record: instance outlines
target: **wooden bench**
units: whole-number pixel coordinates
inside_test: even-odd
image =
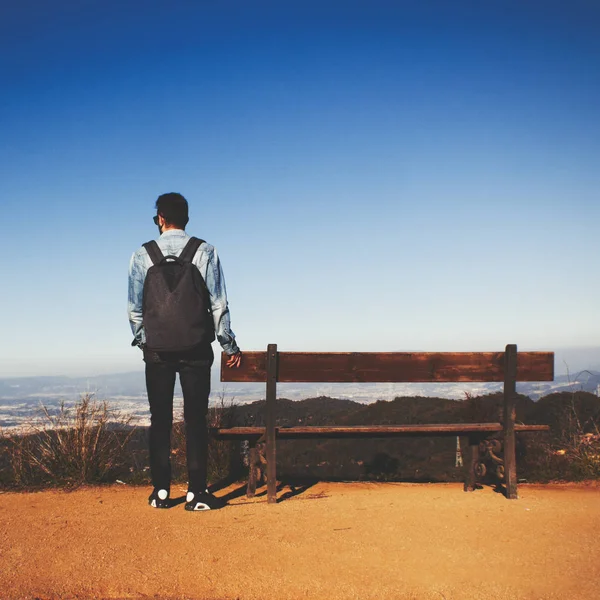
[[[470,452],[465,471],[465,491],[474,491],[480,465],[480,444],[493,434],[503,433],[504,451],[503,467],[506,495],[509,499],[517,499],[515,434],[519,432],[549,431],[547,425],[524,425],[515,423],[516,381],[552,381],[554,377],[554,352],[517,352],[517,345],[507,345],[504,352],[414,353],[395,352],[373,353],[337,353],[277,352],[277,344],[269,344],[266,352],[244,352],[240,369],[227,368],[225,356],[221,362],[221,382],[266,382],[266,427],[236,427],[215,429],[212,433],[220,440],[248,440],[250,444],[250,469],[247,493],[250,497],[255,493],[257,472],[255,466],[259,463],[257,444],[265,445],[268,503],[276,503],[276,439],[385,437],[394,436],[468,436]],[[504,382],[504,403],[503,422],[382,426],[322,427],[318,426],[276,427],[276,399],[278,382],[328,382],[351,383],[376,382]]]

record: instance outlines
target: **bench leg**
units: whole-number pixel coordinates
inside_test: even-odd
[[[514,427],[511,432],[508,428],[505,430],[504,451],[504,468],[506,497],[509,499],[518,499],[516,464],[516,455]]]
[[[267,495],[268,503],[276,503],[277,499],[276,458],[275,441],[270,444],[267,442],[266,456],[267,454]]]
[[[516,407],[515,409],[516,395],[517,357],[517,345],[506,345],[505,355],[504,410],[503,421],[504,433],[504,465],[506,496],[509,499],[518,499],[517,487],[516,456],[515,446],[516,444],[515,435]]]
[[[264,441],[262,436],[258,441],[250,441],[249,458],[249,471],[247,489],[246,494],[248,498],[254,497],[256,493],[256,487],[265,481],[265,474],[267,463],[265,456]]]
[[[267,350],[267,373],[266,396],[266,449],[267,471],[267,500],[269,504],[273,504],[277,502],[276,463],[276,400],[277,368],[277,358],[278,356],[276,344],[269,344]]]
[[[256,442],[250,441],[249,458],[249,473],[246,494],[247,498],[251,498],[255,496],[257,483],[257,474],[258,469],[257,466],[259,458],[258,450],[256,446]]]
[[[477,477],[476,473],[476,469],[480,459],[479,444],[480,443],[479,436],[473,435],[468,436],[469,451],[468,458],[466,462],[464,490],[469,492],[476,490],[476,481]]]

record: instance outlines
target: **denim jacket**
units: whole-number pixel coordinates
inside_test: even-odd
[[[208,243],[203,243],[199,248],[193,260],[203,277],[209,292],[216,335],[219,342],[224,351],[230,355],[239,351],[234,334],[230,327],[230,318],[224,277],[216,249]],[[134,344],[141,345],[145,344],[145,334],[142,321],[142,303],[144,282],[148,269],[152,266],[152,262],[145,248],[143,246],[132,255],[129,268],[128,307],[129,319],[134,337]],[[179,255],[190,238],[184,230],[178,229],[172,229],[164,232],[157,241],[163,255]]]

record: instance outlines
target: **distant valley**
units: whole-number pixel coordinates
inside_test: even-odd
[[[141,424],[146,424],[149,419],[144,374],[142,370],[125,373],[116,373],[91,377],[69,377],[63,376],[10,378],[0,379],[0,428],[14,428],[38,416],[42,405],[55,412],[63,401],[67,404],[74,402],[83,394],[90,393],[100,400],[105,400],[120,411],[132,416]],[[453,399],[463,399],[467,393],[476,396],[497,392],[503,388],[501,383],[408,384],[289,384],[278,385],[278,396],[293,400],[300,400],[310,397],[324,396],[351,400],[363,404],[369,404],[381,400],[391,400],[397,397],[435,397]],[[574,374],[557,376],[553,382],[520,383],[517,387],[518,392],[535,400],[552,392],[567,391],[585,391],[597,394],[600,383],[600,371],[586,371]],[[213,392],[210,400],[217,403],[222,396],[226,403],[246,404],[264,398],[264,384],[220,384],[218,371],[215,367],[213,371]],[[177,383],[175,394],[175,411],[181,411],[182,404],[181,391]]]

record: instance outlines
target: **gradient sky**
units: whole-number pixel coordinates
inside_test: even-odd
[[[133,251],[157,234],[152,221],[156,196],[169,190],[183,193],[191,203],[188,231],[216,245],[225,271],[234,331],[243,350],[263,349],[271,341],[284,350],[440,351],[501,350],[508,343],[539,350],[600,345],[598,249],[600,222],[600,6],[594,2],[248,2],[24,1],[0,8],[0,200],[4,242],[0,302],[0,375],[87,374],[142,369],[140,352],[132,347],[126,311],[128,262]]]

